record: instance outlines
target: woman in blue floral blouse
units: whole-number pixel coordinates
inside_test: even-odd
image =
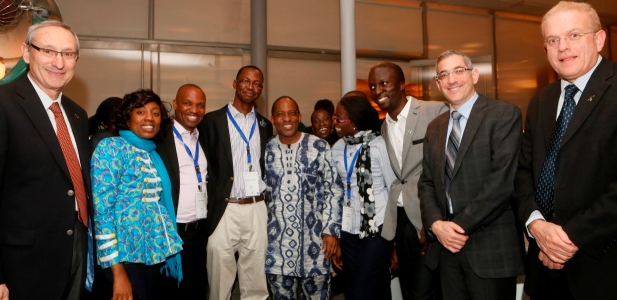
[[[161,159],[155,151],[155,141],[162,139],[173,124],[159,97],[150,90],[139,90],[125,96],[112,118],[112,123],[119,132],[120,136],[104,139],[98,145],[92,157],[92,180],[94,207],[95,236],[98,262],[105,271],[109,284],[113,285],[113,299],[127,299],[134,295],[143,300],[152,299],[157,276],[162,271],[179,281],[182,279],[181,261],[178,254],[182,248],[182,242],[177,233],[174,208],[171,197],[171,182]]]

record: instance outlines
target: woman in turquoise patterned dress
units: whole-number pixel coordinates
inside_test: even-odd
[[[150,90],[139,90],[125,96],[112,118],[112,123],[119,131],[120,136],[104,139],[98,145],[92,157],[92,180],[94,208],[95,236],[98,262],[105,271],[109,285],[113,286],[113,299],[152,299],[157,276],[161,271],[180,281],[182,277],[181,261],[178,254],[182,248],[182,242],[177,232],[174,209],[171,196],[171,184],[166,170],[155,149],[155,141],[162,139],[173,124],[159,97]]]

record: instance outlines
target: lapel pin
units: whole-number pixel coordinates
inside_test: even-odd
[[[412,132],[414,131],[410,130],[408,132],[410,135],[414,133]]]
[[[591,96],[590,96],[587,101],[592,101],[592,100],[595,96],[595,94]]]
[[[266,127],[266,122],[262,119],[259,123],[260,126],[262,127]]]
[[[79,117],[76,113],[74,114],[77,119],[79,119]]]

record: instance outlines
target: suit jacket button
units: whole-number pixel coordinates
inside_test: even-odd
[[[74,191],[72,190],[68,190],[67,195],[70,196],[74,196]]]
[[[232,181],[233,183],[234,178],[232,177],[230,177],[230,181]]]
[[[225,198],[225,202],[229,202],[229,199],[227,198]]]
[[[69,229],[69,231],[68,229],[66,233],[69,237],[70,236],[73,234],[73,230]]]

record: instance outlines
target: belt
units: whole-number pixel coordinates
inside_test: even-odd
[[[187,231],[192,231],[197,229],[200,223],[203,224],[205,220],[197,220],[192,222],[186,223],[177,223],[177,226],[178,230]]]
[[[259,196],[250,197],[242,198],[237,198],[233,197],[225,198],[225,201],[229,203],[244,204],[249,204],[259,202],[264,200],[264,196],[263,195],[259,195]]]

